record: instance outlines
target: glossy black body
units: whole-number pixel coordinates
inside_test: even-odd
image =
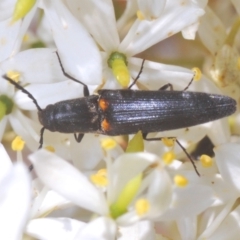
[[[59,102],[53,105],[49,105],[44,109],[38,113],[41,124],[47,129],[51,131],[56,131],[64,133],[96,133],[113,136],[117,135],[132,134],[140,130],[145,133],[170,130],[188,127],[215,120],[228,116],[236,111],[236,101],[228,96],[195,92],[171,91],[148,91],[126,90],[100,90],[97,95],[93,95],[86,97]],[[107,104],[107,108],[102,108],[100,104],[102,99]],[[103,120],[108,123],[107,127],[102,126]]]

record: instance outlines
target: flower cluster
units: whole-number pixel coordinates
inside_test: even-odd
[[[45,131],[42,135],[37,111],[57,102],[86,96],[87,88],[91,95],[97,94],[100,89],[123,89],[130,86],[137,90],[157,90],[167,84],[171,84],[175,90],[183,91],[188,85],[188,90],[192,91],[227,95],[239,102],[240,91],[239,84],[238,30],[240,23],[238,16],[240,13],[238,0],[224,1],[225,16],[221,19],[217,16],[223,10],[216,4],[208,5],[207,1],[197,0],[131,0],[127,1],[95,0],[25,0],[11,1],[7,0],[0,4],[0,136],[1,142],[0,147],[0,194],[1,224],[0,239],[22,239],[29,237],[40,239],[108,239],[172,239],[176,240],[213,239],[237,239],[239,235],[239,223],[240,212],[237,200],[240,193],[239,176],[240,166],[239,155],[240,147],[238,138],[234,139],[230,135],[239,134],[239,119],[238,111],[228,122],[226,118],[192,127],[148,134],[153,138],[161,138],[162,141],[144,141],[140,131],[133,136],[111,137],[94,134],[85,134],[80,143],[75,141],[76,135]],[[213,150],[207,151],[207,145],[202,150],[199,143],[206,135],[214,147],[212,156],[208,156]],[[194,58],[196,65],[202,63],[205,76],[182,66],[191,66]],[[190,162],[186,159],[183,148],[192,153],[199,176]],[[27,93],[9,83],[9,78],[21,85]],[[166,53],[174,59],[171,64],[163,63]],[[233,20],[231,9],[236,9]],[[40,137],[42,148],[38,150]],[[187,85],[193,79],[199,80]]]

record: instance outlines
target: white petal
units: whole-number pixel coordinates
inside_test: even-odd
[[[85,29],[71,14],[61,1],[56,2],[54,1],[48,1],[44,0],[44,10],[52,29],[53,37],[57,46],[58,51],[65,70],[68,73],[72,76],[85,83],[86,84],[99,84],[101,81],[101,60],[99,51],[93,40]]]
[[[119,230],[120,234],[121,234],[118,240],[127,240],[131,239],[142,240],[148,239],[146,240],[155,240],[155,231],[154,227],[153,222],[149,221],[140,221],[131,226],[124,227],[120,227]]]
[[[127,1],[126,4],[127,4],[123,13],[117,21],[117,27],[120,32],[124,27],[128,25],[127,23],[130,21],[131,21],[131,19],[136,13],[138,9],[138,5],[137,0],[130,0],[132,1]]]
[[[21,27],[21,21],[19,21],[14,24],[11,24],[10,26],[10,21],[8,18],[7,20],[1,21],[0,24],[0,40],[1,38],[0,45],[0,62],[1,62],[11,56],[14,50],[14,47],[16,42],[20,42],[20,39],[18,39],[18,34]]]
[[[177,222],[177,226],[181,236],[181,239],[196,239],[197,229],[197,218],[196,216],[192,217],[188,217],[182,216]]]
[[[240,191],[240,183],[239,185],[240,177],[240,156],[239,154],[240,146],[239,144],[231,143],[227,143],[229,144],[225,144],[215,147],[214,149],[216,162],[218,166],[220,174],[221,174],[223,178],[230,186],[235,187],[238,192]]]
[[[0,167],[0,181],[1,181],[3,177],[7,174],[9,170],[12,165],[12,162],[10,158],[2,144],[0,142],[0,154],[1,158]]]
[[[199,240],[202,239],[209,239],[220,226],[221,229],[223,221],[225,220],[233,208],[233,206],[236,201],[235,197],[234,199],[232,199],[220,208],[210,210],[210,217],[209,215],[210,220],[209,223],[211,223],[205,226],[207,226],[198,238]],[[229,225],[228,224],[228,220],[227,223],[225,221],[225,224]],[[217,238],[212,238],[215,239],[219,239]],[[237,240],[237,238],[232,238],[235,239]],[[229,219],[230,221],[231,223],[231,219]],[[239,217],[236,218],[239,219]],[[229,227],[225,228],[228,229],[228,228]],[[236,233],[234,232],[233,232],[234,234]],[[229,238],[224,238],[227,239]],[[232,239],[231,237],[230,239]],[[227,234],[228,236],[228,233]]]
[[[149,1],[142,0],[138,0],[138,4],[139,10],[143,13],[144,17],[148,20],[154,20],[159,17],[160,17],[162,12],[163,12],[165,5],[167,1],[168,0],[160,0],[162,1],[156,0],[147,0]]]
[[[83,0],[81,1],[68,1],[68,4],[74,16],[80,20],[93,37],[98,44],[100,45],[103,50],[109,53],[112,51],[117,50],[119,43],[119,38],[116,25],[116,21],[114,11],[113,4],[111,0],[100,1],[96,0]]]
[[[240,213],[240,208],[239,206],[227,216],[221,224],[216,230],[210,237],[207,237],[207,239],[212,240],[226,240],[224,239],[238,240],[239,238],[239,231]]]
[[[60,101],[77,98],[81,97],[83,94],[83,87],[82,85],[70,80],[66,80],[68,81],[64,81],[50,84],[32,84],[26,87],[25,89],[31,93],[37,101],[40,106],[40,107],[44,109],[47,105],[56,103]],[[32,100],[24,93],[20,91],[19,90],[16,94],[14,99],[18,106],[23,109],[28,110],[36,110],[36,107]]]
[[[225,119],[222,119],[214,121],[210,128],[209,127],[208,135],[214,146],[219,145],[224,143],[229,142],[230,138],[230,130],[229,125],[227,119],[228,118],[223,118]]]
[[[182,30],[182,34],[184,38],[189,40],[193,40],[195,39],[197,30],[198,30],[199,24],[198,22],[195,23],[189,26]]]
[[[84,170],[88,170],[92,169],[97,166],[97,165],[103,158],[103,152],[101,147],[100,144],[99,136],[95,136],[94,134],[85,134],[81,142],[79,144],[74,138],[74,137],[71,138],[70,151],[71,152],[72,160],[75,166],[79,169]]]
[[[45,191],[44,187],[41,192],[40,191],[35,199],[34,199],[31,210],[31,218],[35,218],[43,216],[49,215],[50,212],[65,208],[70,206],[73,204],[68,200],[67,200],[57,193],[53,191],[46,189],[47,190],[46,195],[44,192],[42,195],[42,191]],[[36,188],[35,191],[37,191]]]
[[[74,237],[80,229],[85,228],[83,227],[87,224],[85,223],[74,219],[66,218],[42,218],[38,219],[34,219],[29,222],[26,229],[26,233],[33,237],[38,239],[51,240],[56,239],[61,240],[74,239]]]
[[[55,155],[43,149],[29,156],[30,161],[33,163],[35,171],[43,183],[51,188],[60,194],[67,199],[71,201],[75,204],[91,211],[101,214],[107,214],[108,210],[104,197],[101,192],[96,189],[83,174],[67,162],[63,160]]]
[[[14,10],[15,4],[16,1],[14,0],[2,0],[0,3],[0,13],[1,11],[0,21],[3,21],[11,17]]]
[[[208,7],[206,7],[206,13],[201,19],[201,24],[200,24],[198,32],[201,39],[206,48],[210,51],[212,55],[214,55],[222,45],[227,37],[225,28],[223,24],[216,14]]]
[[[198,18],[204,14],[203,10],[197,6],[193,4],[185,4],[184,6],[180,0],[178,1],[168,1],[163,12],[159,18],[151,22],[143,20],[144,21],[136,20],[124,40],[120,43],[119,51],[126,52],[130,56],[132,56],[143,51],[166,38],[182,30],[186,27],[198,21]]]
[[[171,201],[172,195],[172,183],[169,176],[164,168],[160,167],[152,172],[153,176],[152,181],[149,186],[148,189],[146,196],[150,203],[151,204],[149,213],[146,215],[149,217],[154,217],[158,216],[164,212],[169,206]]]
[[[26,167],[22,164],[16,164],[11,168],[9,172],[1,182],[0,185],[0,193],[1,197],[0,204],[0,213],[1,211],[0,219],[0,223],[2,227],[0,233],[0,239],[21,239],[22,234],[27,220],[30,204],[31,195],[30,188],[30,179],[28,171]]]
[[[35,49],[31,49],[23,51],[8,59],[2,63],[1,67],[4,73],[11,70],[17,71],[21,74],[20,76],[21,84],[23,85],[26,83],[46,83],[57,82],[68,79],[63,75],[58,58],[56,52],[58,50],[46,48],[37,48]]]
[[[39,132],[40,132],[37,128],[35,123],[30,119],[28,118],[21,112],[17,109],[10,115],[9,116],[9,120],[11,124],[13,129],[17,135],[21,136],[22,138],[26,143],[30,150],[34,151],[38,148],[39,144]]]
[[[11,24],[11,18],[8,19],[0,22],[0,40],[1,38],[0,45],[0,62],[1,62],[7,58],[12,56],[16,54],[19,50],[21,46],[23,37],[27,30],[32,19],[34,14],[35,14],[37,7],[38,4],[36,3],[29,13],[21,20],[18,21],[13,24]]]
[[[174,194],[170,208],[161,216],[161,219],[165,221],[168,220],[174,220],[183,216],[188,217],[193,217],[199,214],[209,207],[214,201],[214,197],[212,189],[210,187],[202,185],[193,185],[195,184],[182,188],[175,188],[173,194]]]
[[[86,227],[85,227],[79,231],[75,238],[76,240],[79,239],[103,240],[107,239],[108,240],[114,240],[116,239],[116,235],[117,227],[115,223],[111,218],[101,217],[87,224]]]

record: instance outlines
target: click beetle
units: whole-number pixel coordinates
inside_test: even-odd
[[[43,134],[45,129],[53,132],[70,133],[74,133],[75,139],[80,142],[85,133],[94,133],[112,136],[132,134],[142,131],[145,140],[158,140],[161,138],[151,139],[147,139],[147,134],[151,132],[165,131],[188,127],[204,123],[222,118],[232,114],[236,111],[236,101],[228,96],[198,92],[174,91],[164,91],[169,85],[163,87],[157,91],[130,90],[132,86],[138,80],[143,68],[143,64],[137,77],[128,89],[116,90],[106,90],[108,89],[99,90],[97,95],[90,95],[87,86],[78,80],[66,73],[58,56],[61,67],[64,75],[74,81],[78,82],[84,86],[84,97],[75,99],[62,101],[48,105],[44,110],[39,106],[35,98],[25,89],[6,75],[2,77],[29,96],[33,101],[37,107],[39,120],[42,125],[40,141],[40,148],[42,147],[43,141]],[[187,155],[191,158],[178,141],[177,142]],[[197,173],[195,165],[193,164]]]

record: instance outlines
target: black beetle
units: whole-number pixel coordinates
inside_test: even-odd
[[[43,135],[44,129],[65,133],[74,133],[75,138],[79,143],[85,133],[95,133],[113,136],[138,133],[138,131],[142,131],[145,140],[158,140],[161,138],[151,139],[147,139],[147,134],[151,132],[165,131],[193,126],[222,118],[232,114],[236,111],[236,101],[227,96],[197,92],[173,91],[162,91],[170,85],[166,85],[158,91],[151,91],[131,90],[132,85],[138,80],[143,68],[143,64],[137,77],[128,89],[118,90],[99,90],[97,95],[89,95],[88,89],[86,85],[64,72],[60,59],[59,59],[64,75],[73,80],[80,83],[84,86],[84,93],[85,97],[57,102],[57,103],[48,105],[45,109],[41,109],[36,100],[30,93],[21,86],[6,75],[2,77],[28,95],[33,101],[38,109],[39,122],[44,126],[41,130],[40,149],[43,143]],[[187,155],[191,158],[177,140],[177,142]]]

